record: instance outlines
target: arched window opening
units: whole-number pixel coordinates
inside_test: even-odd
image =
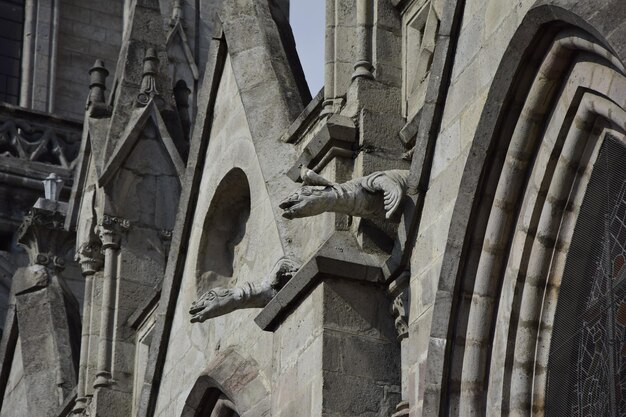
[[[212,382],[210,378],[205,377],[201,377],[196,383],[191,392],[187,401],[181,417],[240,417],[236,406],[233,401]]]
[[[616,139],[608,138],[603,144],[593,170],[576,225],[567,258],[557,305],[548,364],[548,375],[546,389],[546,417],[569,416],[626,416],[626,270],[624,266],[626,258],[626,147]]]
[[[239,417],[239,415],[236,411],[235,406],[224,394],[216,390],[209,390],[207,401],[203,403],[197,414],[193,417]]]

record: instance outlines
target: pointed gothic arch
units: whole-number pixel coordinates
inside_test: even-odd
[[[602,33],[616,33],[605,25],[599,31],[582,14],[543,2],[531,9],[511,41],[498,69],[470,150],[452,220],[432,321],[445,325],[432,327],[423,407],[450,416],[517,414],[544,415],[546,380],[550,343],[561,278],[573,232],[596,158],[605,139],[610,136],[623,142],[626,131],[626,81],[623,60]]]
[[[223,351],[219,352],[197,379],[190,391],[185,402],[181,417],[238,417],[242,415],[270,415],[271,399],[267,381],[260,371],[257,363],[253,359],[242,356],[235,348],[229,347]]]

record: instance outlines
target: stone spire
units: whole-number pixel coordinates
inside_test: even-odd
[[[110,105],[109,107],[105,102],[106,79],[110,72],[105,68],[103,60],[97,59],[91,69],[89,70],[90,80],[89,88],[90,90],[87,102],[86,107],[91,117],[100,117],[109,116],[111,112]]]
[[[172,84],[169,78],[167,68],[167,60],[164,46],[166,41],[165,33],[162,28],[163,21],[158,0],[143,0],[134,2],[129,15],[129,22],[121,47],[115,75],[116,91],[111,101],[112,107],[112,113],[106,136],[103,154],[103,167],[107,164],[128,126],[135,114],[133,110],[145,107],[151,98],[161,97],[155,100],[159,110],[169,113],[163,116],[167,128],[171,130],[170,134],[182,141],[182,131],[174,106],[172,95]],[[169,115],[173,113],[175,117],[171,121]],[[166,108],[171,105],[171,109]]]
[[[172,12],[170,20],[170,27],[174,27],[177,23],[181,23],[182,25],[183,17],[183,11],[182,7],[181,0],[174,0],[173,3],[172,8]]]

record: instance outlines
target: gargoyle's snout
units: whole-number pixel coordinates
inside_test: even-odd
[[[296,212],[292,208],[300,202],[298,194],[292,194],[280,203],[278,207],[285,211],[283,211],[282,216],[290,220],[296,217]]]

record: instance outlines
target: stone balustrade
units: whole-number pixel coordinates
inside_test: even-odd
[[[0,107],[0,157],[16,158],[22,160],[52,164],[70,170],[74,168],[79,151],[81,138],[82,123],[73,120],[63,119],[59,117],[2,103]]]

